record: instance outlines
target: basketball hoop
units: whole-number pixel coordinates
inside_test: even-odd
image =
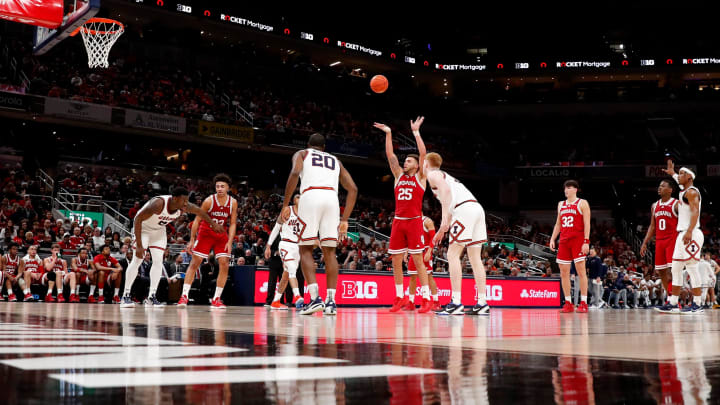
[[[108,58],[110,50],[119,37],[124,31],[124,25],[120,22],[115,20],[103,18],[91,18],[70,35],[74,36],[80,31],[88,56],[88,66],[91,68],[101,67],[105,68],[109,67]]]

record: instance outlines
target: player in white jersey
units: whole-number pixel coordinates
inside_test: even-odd
[[[272,309],[281,310],[289,309],[279,302],[289,282],[293,292],[293,299],[292,304],[299,308],[303,305],[303,299],[300,295],[298,282],[296,276],[297,269],[299,265],[300,257],[298,243],[301,224],[298,219],[297,212],[300,196],[296,194],[293,199],[294,204],[291,208],[290,217],[282,223],[278,221],[275,225],[268,240],[265,251],[265,258],[269,259],[271,255],[271,246],[279,234],[280,237],[279,250],[283,265],[283,272],[281,280],[276,289],[273,301],[270,305]]]
[[[335,251],[338,239],[343,239],[347,236],[348,219],[354,207],[357,196],[357,187],[349,173],[335,156],[325,152],[325,137],[317,133],[310,136],[307,149],[296,152],[293,157],[293,165],[286,186],[281,217],[282,222],[288,221],[290,214],[289,203],[300,179],[300,200],[297,214],[300,224],[299,245],[302,269],[312,301],[303,307],[299,314],[304,315],[324,310],[326,315],[336,315],[335,293],[338,280],[338,265]],[[327,287],[327,301],[323,303],[318,291],[312,254],[313,247],[318,241],[322,249],[325,263]],[[342,184],[347,193],[342,219],[339,219],[338,183]]]
[[[425,162],[428,179],[433,192],[442,204],[442,223],[433,240],[435,246],[442,240],[445,233],[449,231],[449,244],[447,256],[451,281],[452,298],[445,308],[437,313],[441,315],[462,315],[464,307],[461,300],[462,278],[461,257],[466,246],[475,278],[477,293],[477,304],[467,313],[477,315],[489,315],[489,309],[485,298],[486,284],[486,275],[481,256],[483,243],[487,242],[487,234],[484,210],[469,190],[460,182],[448,174],[440,170],[442,159],[440,155],[434,152],[427,154]]]
[[[678,200],[678,222],[677,229],[678,233],[674,250],[671,270],[672,274],[673,294],[667,304],[658,310],[662,312],[681,312],[685,314],[703,313],[702,304],[702,290],[703,278],[698,267],[698,263],[705,237],[700,229],[701,196],[699,191],[694,185],[695,173],[687,167],[682,168],[675,174],[673,160],[668,160],[665,172],[673,177],[680,186],[681,190]],[[693,296],[693,304],[684,308],[680,311],[677,305],[680,292],[682,288],[682,270],[687,270],[690,280]]]
[[[161,307],[165,305],[157,300],[155,295],[163,270],[163,258],[167,243],[166,226],[178,219],[183,212],[189,212],[208,222],[216,232],[224,232],[223,227],[211,219],[206,211],[193,204],[188,202],[188,191],[181,187],[175,187],[171,195],[158,196],[149,200],[137,214],[134,219],[133,240],[134,257],[127,269],[124,295],[122,308],[132,307],[132,301],[125,303],[125,297],[129,297],[130,291],[137,276],[138,270],[145,256],[145,249],[150,249],[152,264],[150,272],[150,289],[146,305]]]

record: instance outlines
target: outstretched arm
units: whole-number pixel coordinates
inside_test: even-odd
[[[427,152],[423,139],[421,137],[419,130],[421,126],[424,121],[424,117],[420,116],[414,121],[410,120],[411,129],[415,138],[417,145],[419,156],[418,162],[419,166],[418,172],[421,180],[425,179],[424,167],[424,163]]]
[[[396,179],[401,176],[403,172],[402,168],[399,163],[398,159],[394,152],[391,129],[386,125],[379,123],[374,123],[374,127],[383,131],[386,135],[385,144],[385,148],[386,154],[391,171]]]

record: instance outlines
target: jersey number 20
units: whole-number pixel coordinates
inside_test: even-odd
[[[332,156],[325,156],[314,154],[312,154],[312,158],[311,162],[312,166],[323,167],[331,170],[335,170],[336,165],[335,160]]]

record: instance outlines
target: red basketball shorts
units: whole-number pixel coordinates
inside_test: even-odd
[[[192,254],[205,259],[209,256],[211,250],[215,253],[215,257],[230,257],[230,252],[225,249],[228,242],[228,237],[227,233],[216,233],[211,230],[207,230],[203,228],[198,231],[198,235],[195,243],[192,249]]]
[[[410,219],[394,219],[392,226],[390,240],[388,248],[388,253],[393,254],[402,254],[406,252],[413,254],[418,254],[423,252],[425,244],[424,240],[423,221],[421,217]]]

